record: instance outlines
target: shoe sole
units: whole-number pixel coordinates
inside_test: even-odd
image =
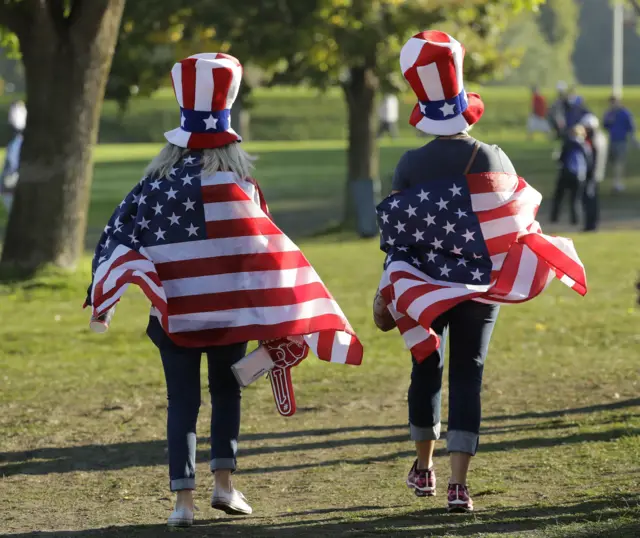
[[[190,527],[193,525],[193,521],[189,520],[176,520],[169,522],[166,524],[170,527]]]
[[[452,505],[454,506],[449,505],[447,509],[448,513],[472,513],[473,511],[473,507],[469,507],[464,505]]]
[[[408,488],[414,490],[414,494],[419,497],[436,497],[436,492],[435,488],[420,488],[414,484],[407,481],[406,484]]]
[[[215,509],[222,511],[228,515],[249,515],[253,512],[250,512],[236,508],[230,505],[218,502],[212,502],[211,506]]]

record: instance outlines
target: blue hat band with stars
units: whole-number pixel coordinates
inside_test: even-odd
[[[456,96],[449,99],[433,101],[419,101],[419,107],[423,116],[431,120],[438,121],[446,120],[459,115],[467,110],[468,104],[466,92],[463,90]]]
[[[192,133],[220,133],[229,130],[231,125],[230,118],[231,109],[226,109],[218,111],[202,111],[187,109],[181,107],[181,128],[185,131]]]

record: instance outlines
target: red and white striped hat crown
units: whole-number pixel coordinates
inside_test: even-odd
[[[171,71],[171,76],[175,95],[181,110],[181,126],[165,133],[165,138],[171,143],[180,147],[196,149],[216,148],[241,141],[241,137],[230,127],[230,110],[237,96],[242,76],[242,67],[239,61],[232,56],[222,53],[200,53],[182,60],[174,65]]]
[[[463,131],[478,121],[484,112],[484,105],[478,94],[465,92],[463,81],[463,62],[465,51],[464,47],[447,33],[433,30],[419,33],[410,38],[400,52],[400,63],[403,75],[412,88],[419,101],[413,110],[409,122],[418,129],[426,133],[436,135],[452,135]]]

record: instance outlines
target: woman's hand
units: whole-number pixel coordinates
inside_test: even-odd
[[[377,290],[373,304],[373,317],[375,325],[383,332],[387,332],[396,327],[395,321],[389,310],[385,301]]]

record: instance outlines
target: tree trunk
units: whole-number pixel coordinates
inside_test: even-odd
[[[375,99],[378,83],[373,67],[364,68],[351,68],[349,80],[343,85],[348,111],[348,161],[347,184],[347,202],[345,206],[345,223],[351,226],[357,221],[360,234],[364,236],[370,236],[377,233],[375,226],[375,214],[372,201],[356,200],[354,193],[355,182],[359,183],[357,190],[364,192],[368,190],[374,193],[379,174],[379,155],[376,138],[376,128]],[[370,225],[373,218],[373,231]],[[370,182],[369,186],[364,182]]]
[[[28,122],[21,157],[20,178],[7,230],[2,257],[2,266],[27,273],[49,263],[66,268],[73,268],[83,250],[92,173],[92,148],[96,141],[100,113],[107,79],[125,0],[76,0],[70,15],[65,16],[43,2],[19,38],[25,70],[27,94]]]

